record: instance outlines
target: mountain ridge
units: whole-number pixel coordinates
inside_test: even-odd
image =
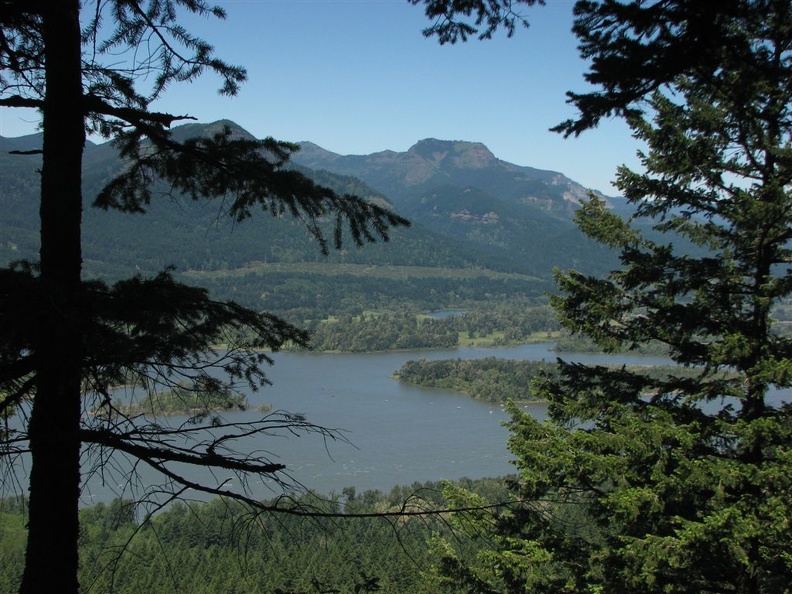
[[[498,158],[482,142],[426,138],[416,142],[406,151],[400,152],[388,150],[362,155],[342,155],[328,150],[310,141],[300,141],[301,150],[291,158],[296,163],[315,169],[326,169],[333,172],[354,176],[388,194],[397,205],[401,199],[408,200],[416,194],[440,185],[454,185],[463,188],[472,186],[481,188],[483,176],[489,188],[494,186],[509,199],[541,205],[547,210],[566,211],[576,207],[591,192],[609,202],[609,197],[595,190],[590,190],[558,171],[540,169],[514,164]]]
[[[318,182],[342,194],[355,194],[370,200],[385,201],[414,222],[412,228],[394,230],[391,244],[369,246],[361,250],[350,248],[330,255],[327,262],[429,266],[457,268],[475,267],[502,272],[513,272],[550,280],[553,268],[601,269],[607,261],[605,252],[586,239],[572,221],[576,203],[564,194],[571,187],[581,193],[583,187],[560,173],[515,165],[498,159],[484,144],[470,141],[448,141],[425,138],[404,152],[382,151],[371,155],[341,156],[307,141],[293,158],[293,166]],[[139,216],[88,208],[97,192],[123,166],[112,143],[87,143],[83,179],[85,196],[84,227],[86,265],[97,275],[115,269],[117,277],[135,270],[146,273],[173,264],[181,270],[221,270],[243,267],[252,262],[315,262],[317,249],[293,221],[260,216],[237,227],[221,220],[216,205],[177,198],[152,201],[149,215]],[[37,258],[37,172],[41,155],[8,155],[10,150],[29,150],[40,147],[40,133],[11,139],[0,138],[0,205],[8,215],[0,223],[0,262]],[[228,119],[206,124],[190,123],[173,129],[177,138],[213,134],[228,125],[238,135],[253,138],[246,130]]]
[[[301,150],[293,156],[293,161],[302,166],[355,177],[386,195],[401,214],[438,234],[500,251],[503,261],[521,261],[520,271],[549,278],[554,267],[570,267],[602,271],[609,260],[606,251],[583,236],[574,221],[574,215],[583,199],[589,195],[589,190],[560,172],[517,165],[498,158],[481,142],[427,138],[417,142],[406,151],[382,151],[364,155],[339,155],[309,141],[300,142]],[[619,200],[593,192],[612,206]]]

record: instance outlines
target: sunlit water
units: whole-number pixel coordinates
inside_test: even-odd
[[[512,358],[553,358],[546,344],[504,349],[461,348],[448,350],[387,353],[341,354],[279,353],[274,355],[275,364],[266,370],[273,385],[246,395],[251,406],[248,411],[223,415],[228,421],[247,421],[262,416],[256,409],[261,405],[302,415],[312,423],[339,432],[341,439],[329,440],[315,434],[297,436],[286,434],[259,436],[244,443],[245,449],[265,450],[272,461],[287,465],[288,479],[323,494],[353,486],[359,491],[370,489],[388,490],[393,486],[446,478],[498,476],[514,471],[506,445],[508,433],[501,423],[509,418],[500,406],[482,402],[449,390],[431,389],[403,384],[392,377],[404,362],[413,359],[479,358],[493,356]],[[111,499],[120,493],[132,496],[131,486],[96,476],[87,482],[84,498],[87,502]],[[238,478],[230,472],[211,473],[200,470],[190,470],[189,478],[203,483],[238,487]],[[246,486],[258,498],[274,497],[279,488],[270,481],[263,482],[255,480]],[[543,418],[546,406],[537,403],[526,407],[533,414]],[[141,467],[143,483],[155,482],[156,476]]]
[[[359,491],[369,489],[389,490],[393,485],[406,485],[418,481],[499,476],[513,471],[507,446],[508,431],[501,424],[509,418],[500,406],[475,400],[451,391],[406,385],[391,377],[409,359],[485,358],[490,356],[530,360],[554,360],[558,355],[550,350],[552,343],[494,349],[467,347],[445,350],[389,353],[337,354],[278,353],[268,375],[274,385],[247,395],[251,406],[248,411],[224,415],[228,421],[249,421],[262,416],[256,409],[261,405],[304,415],[308,421],[328,429],[339,430],[344,439],[327,440],[318,435],[261,435],[242,443],[243,449],[266,451],[271,461],[286,464],[289,480],[323,494],[353,486]],[[135,497],[162,478],[139,465],[136,483],[124,479],[129,466],[117,459],[102,473],[92,474],[83,489],[84,504],[109,500],[117,496]],[[565,359],[589,363],[617,363],[666,364],[668,360],[661,357],[613,357],[604,355],[564,353]],[[190,470],[189,479],[205,484],[241,487],[233,473]],[[269,498],[279,493],[277,484],[255,480],[246,486],[258,498]],[[528,405],[525,410],[542,419],[547,407],[539,403]],[[176,424],[183,419],[173,418],[168,421]]]

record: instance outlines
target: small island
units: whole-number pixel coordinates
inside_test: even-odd
[[[537,401],[529,389],[533,377],[540,373],[556,373],[555,364],[542,361],[509,360],[495,357],[488,357],[482,359],[470,360],[456,359],[429,361],[425,359],[406,361],[394,375],[401,381],[426,387],[444,388],[457,391],[477,399],[497,403],[504,403],[510,399],[516,402]]]
[[[401,381],[425,387],[450,389],[480,400],[502,404],[510,400],[516,402],[539,402],[538,398],[531,392],[530,387],[535,376],[543,374],[552,378],[559,373],[556,362],[502,359],[495,356],[479,359],[411,360],[404,363],[393,376]],[[637,372],[661,382],[672,376],[693,378],[701,374],[701,369],[670,365],[606,365],[612,369],[627,372]],[[725,371],[713,376],[713,381],[720,381],[735,377],[733,373]],[[646,392],[648,396],[654,388],[650,388]]]
[[[198,415],[208,413],[239,410],[243,411],[248,410],[249,404],[245,396],[235,393],[226,388],[207,390],[197,390],[193,387],[177,385],[170,389],[160,392],[147,394],[137,401],[124,404],[115,403],[115,408],[126,415],[135,415],[139,414],[159,416]],[[263,408],[268,411],[268,406]]]

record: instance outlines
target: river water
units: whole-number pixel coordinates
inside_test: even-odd
[[[495,349],[472,347],[426,351],[353,354],[301,353],[275,353],[275,364],[267,370],[273,385],[247,396],[251,406],[248,411],[223,415],[230,421],[249,422],[262,415],[256,409],[261,405],[302,415],[316,425],[341,431],[344,439],[327,441],[317,434],[295,436],[288,433],[261,435],[242,444],[246,450],[266,451],[272,461],[287,465],[289,480],[322,494],[352,486],[359,491],[370,489],[388,490],[393,486],[431,480],[492,477],[514,472],[507,446],[508,431],[501,424],[509,418],[500,406],[478,401],[452,391],[405,385],[391,377],[405,361],[413,359],[473,359],[493,356],[527,360],[556,360],[552,342]],[[118,497],[136,497],[163,479],[140,465],[134,481],[128,480],[129,462],[116,457],[100,466],[92,474],[86,461],[86,482],[82,493],[85,505]],[[658,357],[632,357],[563,353],[565,360],[587,363],[616,363],[667,364],[669,359]],[[238,478],[229,472],[189,471],[188,478],[204,484],[239,487]],[[279,493],[279,487],[270,481],[251,481],[246,488],[258,498],[269,498]],[[525,410],[539,418],[545,417],[545,404],[528,404]],[[17,492],[23,488],[25,478],[18,474]],[[177,423],[184,419],[174,418],[168,422]]]
[[[496,349],[470,347],[433,351],[354,354],[280,354],[270,373],[274,386],[253,397],[278,409],[304,413],[308,419],[326,427],[343,428],[354,446],[336,443],[330,445],[331,460],[321,446],[289,443],[284,449],[284,461],[294,460],[289,464],[303,483],[321,491],[346,487],[387,489],[396,484],[408,484],[417,481],[495,476],[513,472],[507,445],[508,431],[501,425],[509,416],[497,405],[478,401],[453,391],[406,385],[391,377],[409,359],[435,360],[453,358],[472,359],[496,356],[511,359],[554,360],[558,355],[549,350],[555,345],[548,343]],[[537,403],[526,405],[526,410],[539,418],[545,418],[546,405]],[[573,358],[591,361],[597,357],[580,354]],[[647,364],[661,362],[652,358]]]
[[[468,347],[443,350],[354,354],[302,353],[276,353],[275,364],[267,370],[273,385],[248,395],[250,411],[224,415],[229,421],[245,421],[261,415],[254,410],[260,405],[303,415],[308,421],[326,428],[341,430],[345,440],[326,441],[319,435],[288,435],[260,436],[244,446],[267,451],[272,461],[285,464],[293,481],[323,494],[353,486],[359,491],[369,489],[389,490],[393,485],[408,485],[420,481],[498,476],[513,472],[507,445],[508,431],[501,425],[509,416],[499,406],[475,400],[450,390],[431,389],[403,384],[391,377],[406,360],[424,358],[430,360],[453,358],[471,359],[495,356],[512,359],[555,360],[552,342],[495,349]],[[91,477],[87,482],[83,497],[86,503],[133,495],[134,485],[105,475]],[[218,486],[226,481],[229,486],[239,479],[231,474],[190,471],[191,479]],[[251,482],[247,486],[253,494],[262,498],[272,497],[278,490],[271,482]],[[589,362],[614,362],[612,357],[584,354],[574,355],[564,354],[565,359]],[[526,410],[540,419],[545,416],[545,404],[527,404]],[[142,468],[140,474],[141,487],[156,482],[156,476]],[[666,363],[666,359],[640,357],[645,364]]]

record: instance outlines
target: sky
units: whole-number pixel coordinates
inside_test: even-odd
[[[638,169],[637,144],[621,120],[608,121],[574,139],[550,132],[549,128],[575,115],[574,108],[566,103],[565,91],[588,91],[583,75],[587,66],[578,56],[575,39],[571,32],[573,0],[547,0],[546,6],[522,9],[531,24],[528,29],[518,29],[512,38],[500,33],[494,39],[440,46],[436,39],[423,37],[422,30],[430,24],[420,6],[412,6],[405,0],[215,0],[229,15],[224,21],[191,17],[182,24],[214,45],[218,57],[248,69],[248,80],[235,98],[218,95],[219,79],[207,75],[192,84],[174,84],[152,108],[161,111],[189,115],[204,123],[229,118],[259,138],[270,136],[284,141],[310,141],[338,154],[366,154],[385,150],[404,151],[423,138],[482,142],[502,161],[561,172],[583,185],[613,195],[618,193],[611,183],[620,164]],[[0,108],[0,136],[13,137],[35,132],[36,112]]]

